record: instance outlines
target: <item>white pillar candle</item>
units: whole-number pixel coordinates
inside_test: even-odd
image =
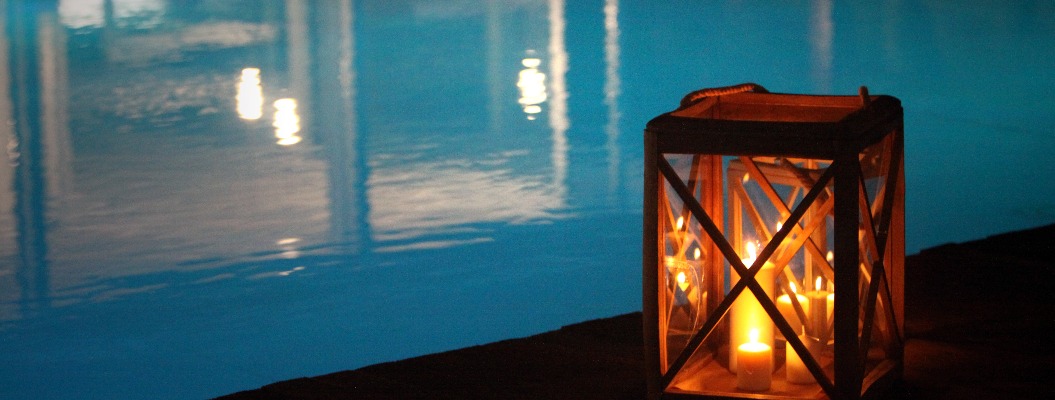
[[[827,303],[826,301],[827,311],[827,315],[829,319],[834,310],[834,300],[835,296],[834,293],[829,293],[827,297]]]
[[[795,384],[811,384],[816,382],[815,378],[806,366],[802,359],[790,344],[786,346],[785,370],[787,382]],[[802,335],[798,337],[803,343],[814,358],[820,353],[821,346],[815,339],[811,339],[806,335]]]
[[[737,349],[739,345],[749,342],[749,333],[751,329],[757,329],[759,333],[759,342],[767,345],[771,348],[774,347],[774,327],[772,320],[762,307],[758,300],[750,290],[745,289],[730,307],[730,338],[729,355],[730,361],[729,368],[731,372],[737,373],[738,355]],[[769,262],[765,262],[761,269],[754,277],[765,292],[771,296],[774,292],[776,273],[775,265]],[[744,264],[749,267],[755,261],[754,252],[749,249],[750,258],[743,260]],[[732,284],[736,284],[739,279],[733,274]]]
[[[766,344],[757,342],[759,331],[753,328],[750,332],[750,341],[737,347],[739,362],[739,368],[737,374],[737,388],[749,391],[762,391],[769,390],[772,380],[773,362],[772,347]]]
[[[834,300],[833,294],[821,289],[821,277],[816,278],[816,290],[805,293],[808,299],[809,309],[809,321],[807,333],[812,336],[817,338],[821,338],[827,336],[827,322],[829,314],[829,299]]]
[[[786,293],[778,297],[776,304],[778,309],[782,315],[788,322],[794,332],[801,332],[802,328],[802,322],[792,303],[791,298]],[[791,283],[791,290],[803,311],[805,315],[809,316],[809,303],[806,297],[796,292],[794,283]],[[778,338],[783,338],[783,335],[778,331],[774,331]]]

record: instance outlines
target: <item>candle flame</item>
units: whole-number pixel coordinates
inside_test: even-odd
[[[757,243],[753,242],[748,242],[745,246],[745,248],[748,258],[751,262],[746,266],[750,267],[750,263],[751,265],[757,257]]]
[[[817,291],[820,291],[822,286],[822,279],[821,277],[817,277],[815,283],[815,287]]]
[[[758,343],[759,338],[760,334],[758,329],[757,328],[754,328],[750,329],[749,334],[748,333],[750,343]]]
[[[828,251],[826,255],[826,259],[829,263],[833,262],[834,258],[834,254],[832,251]]]
[[[694,259],[699,260],[699,259],[701,256],[701,250],[698,248],[696,248],[694,252]]]
[[[793,282],[789,282],[790,289],[792,293],[793,294],[797,293],[797,289],[795,283]]]
[[[782,227],[782,222],[777,221],[779,222],[776,223],[776,231],[780,231]]]
[[[742,177],[742,182],[745,183],[746,183],[750,180],[750,176],[748,174],[744,174],[743,179]]]
[[[679,271],[677,275],[676,276],[676,280],[680,289],[684,292],[686,290],[688,286],[688,282],[686,282],[686,277],[684,271]]]
[[[684,225],[684,217],[679,217],[676,222],[676,228],[677,230],[681,230]]]

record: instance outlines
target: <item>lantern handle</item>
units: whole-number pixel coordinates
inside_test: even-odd
[[[859,90],[859,94],[861,101],[862,108],[866,108],[870,105],[871,99],[867,86],[860,86]]]
[[[681,100],[679,109],[683,109],[705,97],[717,96],[724,95],[747,92],[764,93],[770,93],[763,87],[754,83],[744,83],[736,85],[723,87],[702,89],[689,93]]]

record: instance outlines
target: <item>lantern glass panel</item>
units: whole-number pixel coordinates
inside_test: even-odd
[[[717,266],[706,261],[713,256],[713,247],[695,216],[687,210],[687,205],[676,195],[667,197],[660,204],[660,223],[666,233],[660,240],[664,247],[662,276],[665,292],[662,300],[663,314],[667,329],[664,337],[665,357],[668,361],[667,366],[683,352],[692,336],[698,332],[707,318],[708,302]],[[668,159],[672,166],[697,180],[703,180],[698,171],[698,158],[686,156],[676,156]],[[666,193],[674,193],[668,182],[662,190]]]
[[[680,367],[668,390],[674,392],[727,396],[760,392],[803,398],[815,398],[823,392],[803,360],[811,359],[819,366],[824,379],[833,379],[832,332],[833,286],[830,249],[832,225],[831,179],[814,189],[830,165],[831,160],[794,158],[666,154],[662,155],[681,178],[676,184],[664,178],[659,202],[663,249],[663,283],[661,325],[667,326],[661,340],[664,367]],[[790,361],[785,337],[751,290],[739,289],[724,315],[713,312],[741,280],[741,276],[721,253],[715,241],[676,190],[674,184],[685,187],[705,213],[707,219],[721,230],[721,240],[731,245],[741,262],[749,268],[761,268],[753,277],[765,294],[765,298],[779,309],[778,317],[788,324],[810,353],[800,357],[793,349]],[[770,351],[772,364],[766,372],[769,387],[763,391],[745,384],[739,376],[741,345],[758,342]],[[754,263],[780,230],[787,225],[787,233],[765,260]],[[701,335],[694,353],[688,347],[694,336]],[[793,211],[802,206],[797,222],[788,221]],[[684,364],[679,366],[678,357],[685,357]]]
[[[879,226],[892,220],[884,212],[890,213],[894,208],[888,203],[893,201],[897,188],[888,186],[889,174],[900,169],[896,164],[892,170],[893,154],[893,134],[863,150],[859,156],[861,169],[860,200],[859,255],[860,259],[859,302],[861,320],[859,334],[864,357],[865,376],[884,372],[885,361],[896,358],[894,353],[898,347],[897,322],[891,300],[889,285],[891,278],[889,264],[897,242],[879,235],[879,231],[889,231],[890,227]],[[877,279],[879,274],[884,275],[886,279]]]

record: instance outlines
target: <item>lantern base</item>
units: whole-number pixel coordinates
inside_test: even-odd
[[[772,384],[769,391],[761,392],[754,392],[736,389],[736,375],[729,373],[725,357],[716,358],[710,357],[700,358],[687,364],[665,392],[665,397],[699,399],[719,398],[723,399],[740,397],[749,398],[800,399],[829,399],[818,384],[797,384],[786,381],[786,363],[782,352],[776,352]],[[903,376],[903,364],[893,360],[883,360],[871,368],[862,385],[861,399],[882,399],[887,394],[893,392]],[[826,375],[832,376],[834,368],[833,359],[829,356],[821,356],[820,363]],[[728,354],[719,350],[718,354]]]
[[[818,399],[826,398],[825,394],[818,384],[807,385],[790,383],[786,380],[785,359],[783,352],[775,352],[773,379],[769,390],[762,392],[755,392],[737,389],[737,376],[729,371],[727,357],[728,351],[723,345],[715,354],[721,355],[718,359],[712,356],[695,358],[684,366],[669,388],[664,392],[668,394],[683,395],[688,398],[727,398],[741,396],[751,398],[765,398]],[[830,377],[833,372],[833,362],[831,356],[823,356],[819,360],[824,371]]]

